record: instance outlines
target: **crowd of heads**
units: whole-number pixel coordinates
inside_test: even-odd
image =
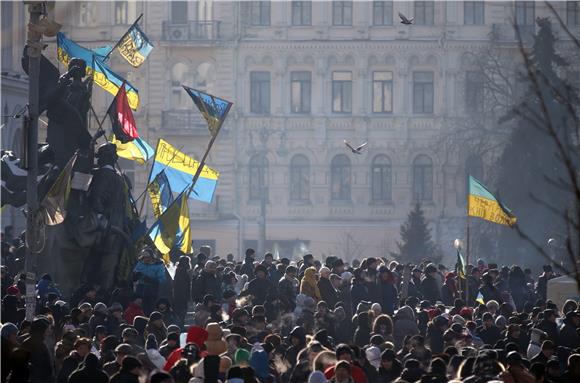
[[[107,292],[95,285],[83,285],[70,296],[64,296],[49,274],[42,275],[36,285],[36,311],[32,321],[26,320],[26,285],[20,271],[3,265],[1,281],[2,307],[2,382],[167,382],[202,383],[229,382],[338,383],[483,381],[528,382],[580,382],[580,313],[577,301],[569,300],[560,306],[547,299],[547,281],[556,275],[548,265],[539,276],[517,266],[502,267],[479,260],[461,272],[427,262],[417,265],[404,265],[389,259],[367,258],[348,263],[334,256],[321,260],[308,253],[298,260],[276,259],[269,252],[258,262],[254,250],[248,249],[238,262],[231,253],[224,257],[214,256],[206,246],[199,254],[178,256],[172,275],[152,249],[143,250],[130,280]]]

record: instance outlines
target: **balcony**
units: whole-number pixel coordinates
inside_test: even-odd
[[[217,41],[221,38],[219,33],[220,21],[190,21],[184,24],[179,24],[169,21],[164,21],[162,25],[163,29],[163,36],[162,40],[168,42],[194,42],[209,43]]]
[[[194,134],[208,134],[208,128],[206,122],[197,110],[179,110],[175,109],[173,110],[168,110],[162,111],[162,129],[172,134],[183,134],[187,135]]]

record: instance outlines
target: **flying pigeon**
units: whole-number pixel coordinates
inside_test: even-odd
[[[344,139],[344,143],[352,152],[352,153],[361,155],[362,154],[361,150],[365,147],[366,147],[368,143],[366,142],[365,142],[356,148],[355,148],[345,140]]]
[[[414,20],[414,17],[408,18],[400,12],[398,14],[401,20],[401,23],[407,25],[412,25]]]

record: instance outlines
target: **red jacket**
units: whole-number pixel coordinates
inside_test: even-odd
[[[355,365],[351,363],[350,365],[351,371],[351,375],[355,383],[367,383],[367,380],[366,375],[362,369],[356,365]],[[330,380],[334,377],[335,373],[335,366],[331,366],[326,369],[324,373],[326,378],[326,379]]]
[[[145,315],[141,307],[132,302],[131,302],[127,308],[124,313],[124,318],[128,324],[132,325],[135,317],[138,316],[145,316]]]
[[[208,334],[206,330],[200,327],[192,326],[187,330],[186,344],[193,343],[197,345],[200,351],[202,358],[205,353],[204,348],[204,344],[208,337]],[[172,352],[168,357],[166,363],[162,369],[168,372],[181,358],[183,347],[180,347]]]

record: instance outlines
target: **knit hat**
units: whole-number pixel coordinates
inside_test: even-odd
[[[347,271],[346,271],[342,273],[341,274],[340,276],[342,280],[350,280],[352,277],[353,276],[351,272]]]
[[[245,364],[247,364],[250,358],[250,352],[247,350],[243,348],[238,348],[235,353],[234,356],[234,361],[236,365]]]
[[[108,311],[107,307],[104,303],[100,302],[96,303],[93,310],[96,313],[101,313],[99,314],[107,315]]]
[[[499,315],[496,319],[495,324],[499,327],[503,327],[507,326],[507,320],[503,315]]]
[[[116,354],[128,355],[132,354],[132,352],[133,350],[131,345],[126,343],[121,343],[123,344],[119,344],[114,350]]]
[[[17,286],[13,285],[12,285],[6,289],[6,294],[9,295],[16,295],[21,292],[20,291]]]
[[[91,304],[87,302],[82,302],[84,303],[80,304],[78,308],[82,311],[89,310],[93,309]]]
[[[154,311],[150,314],[149,319],[149,323],[153,322],[157,320],[163,320],[163,317],[161,313],[157,311]]]
[[[253,350],[251,354],[249,362],[250,362],[250,366],[254,369],[256,376],[261,380],[267,378],[269,374],[268,355],[264,350]]]
[[[381,358],[381,350],[376,346],[371,346],[366,349],[366,358],[372,366],[376,369],[380,368]]]
[[[158,349],[158,344],[156,338],[154,334],[149,334],[146,341],[146,345],[145,346],[146,350],[151,349]]]
[[[466,322],[464,318],[461,316],[457,314],[453,316],[452,321],[454,323],[458,323],[463,326]]]
[[[18,328],[15,324],[8,322],[3,324],[1,329],[0,331],[1,337],[6,339],[8,338],[13,334],[17,334],[18,332]]]
[[[371,306],[371,310],[374,312],[380,312],[378,313],[382,312],[382,308],[380,304],[378,303],[373,303]]]
[[[331,270],[327,267],[326,268],[325,266],[320,268],[319,273],[322,277],[323,276],[329,275]]]
[[[114,302],[109,308],[110,313],[111,312],[120,311],[122,312],[123,311],[123,307],[120,303],[116,302]]]

